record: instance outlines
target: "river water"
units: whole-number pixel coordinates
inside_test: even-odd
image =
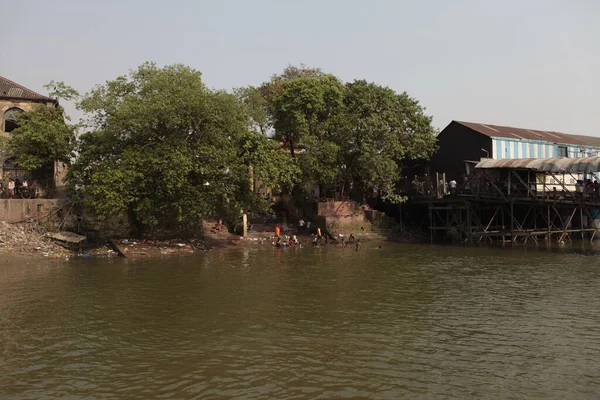
[[[598,399],[600,395],[600,258],[596,253],[384,244],[382,250],[366,242],[361,250],[330,248],[278,249],[263,247],[218,250],[194,256],[135,261],[90,259],[65,262],[7,258],[0,262],[0,398],[243,398],[247,399],[414,398],[515,398]]]

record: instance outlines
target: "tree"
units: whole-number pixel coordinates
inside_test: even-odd
[[[291,158],[283,148],[275,141],[255,132],[250,131],[242,135],[239,156],[242,161],[251,168],[253,181],[259,181],[263,186],[268,187],[276,191],[282,191],[285,187],[289,190],[300,181],[301,172],[296,159]],[[254,182],[250,182],[253,187]]]
[[[9,139],[8,146],[15,155],[16,162],[21,166],[27,169],[33,170],[54,165],[54,161],[63,161],[68,164],[71,159],[75,141],[75,126],[65,123],[64,110],[59,106],[55,107],[43,105],[37,105],[33,110],[23,112],[18,115],[18,127],[13,130]]]
[[[269,116],[267,100],[262,96],[259,89],[252,86],[234,89],[234,93],[240,102],[243,104],[250,119],[250,123],[249,130],[257,130],[266,137],[271,127],[270,118]]]
[[[290,149],[291,156],[295,157],[298,149],[302,150],[299,163],[303,172],[303,186],[305,190],[316,184],[327,190],[340,191],[343,197],[351,187],[364,193],[377,191],[387,199],[399,201],[394,195],[395,184],[399,179],[402,165],[406,160],[429,157],[435,148],[435,132],[431,125],[431,117],[424,114],[424,110],[417,101],[405,93],[399,94],[390,89],[360,80],[345,85],[333,76],[324,74],[319,76],[303,76],[282,82],[272,106],[275,132],[274,136]]]
[[[14,154],[15,160],[21,167],[32,170],[34,177],[42,182],[42,186],[50,186],[45,189],[52,189],[53,183],[53,166],[55,161],[61,161],[69,164],[72,158],[76,140],[77,125],[72,125],[67,123],[70,119],[65,113],[64,108],[58,104],[36,105],[32,110],[19,113],[17,120],[18,127],[13,131],[3,147],[4,147]],[[75,99],[78,95],[77,91],[61,82],[52,82],[47,86],[51,85],[56,88],[51,95],[61,95],[63,99],[70,100]],[[52,182],[50,185],[45,182]]]
[[[299,66],[288,65],[281,74],[276,74],[272,75],[269,81],[263,83],[257,87],[251,86],[234,89],[234,93],[240,102],[245,106],[251,122],[250,129],[259,131],[266,136],[271,136],[274,123],[274,105],[276,99],[282,91],[282,85],[286,82],[295,79],[305,77],[321,77],[326,76],[319,68],[311,68],[302,64]]]
[[[62,81],[56,81],[53,80],[44,86],[49,93],[49,96],[56,99],[70,101],[74,101],[79,99],[80,95],[77,90],[67,85]]]
[[[312,68],[302,64],[299,66],[288,65],[281,74],[274,74],[269,81],[263,83],[258,89],[267,106],[267,111],[272,117],[273,112],[271,107],[274,105],[275,101],[282,91],[284,83],[299,78],[320,78],[326,75],[320,68]]]
[[[331,75],[327,75],[320,77],[302,77],[287,81],[282,84],[281,90],[273,105],[273,112],[275,132],[274,137],[289,148],[291,156],[295,157],[296,150],[304,144],[306,138],[317,136],[325,140],[335,127],[334,123],[337,116],[342,110],[344,86],[337,78]]]
[[[86,113],[85,125],[88,131],[82,135],[78,149],[79,157],[70,170],[71,184],[83,187],[83,200],[101,216],[126,213],[136,233],[141,234],[149,230],[164,229],[192,232],[206,216],[224,215],[234,221],[240,218],[240,210],[255,206],[254,196],[249,189],[250,165],[252,161],[261,164],[271,149],[262,142],[269,139],[257,133],[252,136],[248,130],[249,123],[247,111],[234,95],[209,89],[204,85],[200,72],[183,65],[173,65],[160,68],[149,62],[130,73],[95,88],[83,98],[78,107]],[[247,147],[249,138],[262,145],[257,148]]]
[[[402,163],[407,160],[430,157],[435,149],[435,131],[431,125],[432,118],[424,114],[424,110],[415,99],[409,97],[406,93],[398,94],[391,89],[361,80],[346,84],[344,99],[344,112],[341,118],[336,142],[340,145],[341,163],[340,167],[342,176],[341,193],[345,193],[349,184],[354,184],[364,191],[379,191],[384,197],[396,201],[400,200],[394,195],[394,186],[399,179]]]

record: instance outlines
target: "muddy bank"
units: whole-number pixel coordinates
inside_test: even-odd
[[[58,259],[68,259],[74,257],[90,258],[105,257],[115,257],[124,256],[128,258],[166,256],[176,254],[192,254],[196,252],[206,251],[217,248],[240,245],[246,243],[240,237],[224,233],[219,235],[209,235],[202,239],[183,239],[161,240],[139,239],[119,239],[96,245],[85,244],[76,248],[68,248],[51,239],[49,234],[42,227],[32,223],[18,223],[12,224],[0,220],[0,254],[9,254]]]
[[[249,237],[245,238],[222,231],[217,233],[207,229],[203,238],[161,240],[128,238],[122,239],[114,239],[98,245],[92,246],[85,244],[77,248],[66,248],[50,238],[48,234],[40,227],[31,223],[13,224],[0,221],[0,254],[12,254],[32,257],[62,259],[66,260],[77,257],[86,258],[111,258],[115,257],[140,258],[164,257],[172,255],[189,255],[214,249],[233,248],[243,246],[273,246],[276,239],[272,232],[253,232]],[[303,246],[310,246],[314,236],[305,233],[296,235]],[[292,232],[286,232],[281,239],[287,241],[293,236]],[[334,245],[336,241],[332,240],[329,245]]]

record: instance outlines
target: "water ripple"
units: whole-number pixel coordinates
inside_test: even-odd
[[[9,263],[0,267],[0,398],[38,398],[42,397],[255,399],[272,398],[307,399],[352,398],[394,399],[399,398],[597,398],[600,390],[597,362],[600,356],[600,262],[592,255],[521,250],[389,245],[380,250],[366,244],[360,252],[340,248],[283,250],[268,248],[213,252],[189,258],[107,263],[94,260],[60,263]]]

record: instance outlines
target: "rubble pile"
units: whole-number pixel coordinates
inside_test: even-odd
[[[44,234],[38,232],[30,223],[20,224],[11,224],[0,220],[0,251],[8,253],[30,255],[37,254],[45,257],[56,258],[61,258],[68,257],[72,252],[54,243]]]
[[[139,239],[122,239],[112,240],[107,243],[90,247],[84,245],[78,246],[67,246],[56,238],[64,236],[69,232],[56,232],[52,234],[46,234],[43,229],[30,222],[15,224],[0,221],[0,253],[7,253],[52,258],[60,258],[68,260],[73,257],[89,258],[106,257],[144,257],[191,254],[196,252],[225,247],[233,245],[246,244],[243,238],[225,232],[211,233],[202,239],[181,240],[183,239],[161,240]]]
[[[156,255],[179,254],[190,254],[195,252],[195,250],[205,250],[202,242],[188,241],[183,242],[178,240],[146,240],[122,239],[115,241],[122,253],[128,257],[133,256],[149,256]]]
[[[82,255],[83,258],[87,258],[91,257],[96,258],[106,258],[119,257],[119,254],[115,251],[113,249],[110,245],[107,244],[103,245],[99,245],[85,251]]]

